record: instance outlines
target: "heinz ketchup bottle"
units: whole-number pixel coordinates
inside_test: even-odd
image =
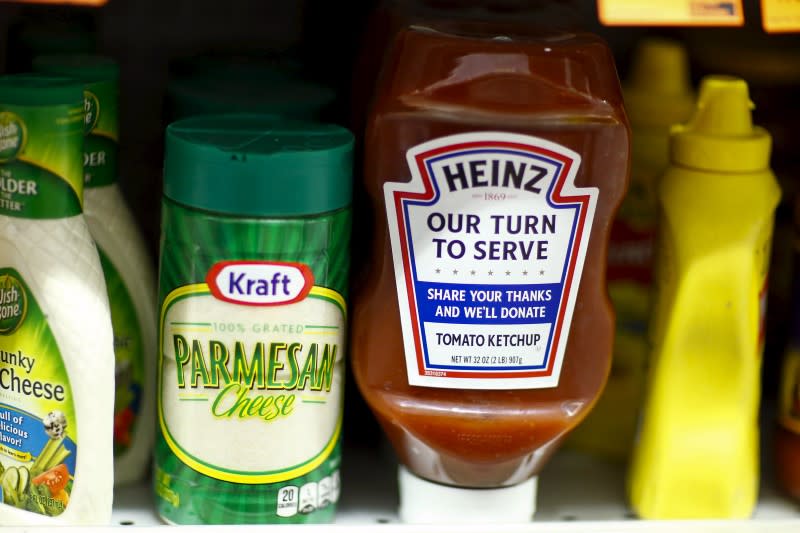
[[[601,40],[588,34],[528,33],[530,29],[462,22],[408,27],[400,32],[386,59],[368,125],[364,184],[375,214],[369,271],[354,306],[352,348],[354,373],[359,386],[400,456],[401,519],[412,522],[461,521],[527,521],[534,511],[537,473],[562,439],[587,414],[603,387],[610,368],[613,318],[605,287],[605,262],[611,219],[625,192],[629,167],[629,131],[611,52]]]

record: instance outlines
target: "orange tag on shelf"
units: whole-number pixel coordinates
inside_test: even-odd
[[[769,33],[794,32],[800,31],[800,0],[761,0],[762,23],[765,31]]]
[[[6,2],[7,3],[34,4],[56,4],[65,5],[88,6],[100,7],[106,5],[109,0],[0,0],[0,3]]]
[[[598,15],[602,24],[609,26],[740,26],[744,24],[744,16],[742,4],[742,0],[598,0]]]

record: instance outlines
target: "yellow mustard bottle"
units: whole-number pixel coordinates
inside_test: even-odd
[[[757,417],[766,287],[774,213],[781,192],[769,165],[771,137],[763,128],[753,126],[747,85],[743,80],[715,75],[702,80],[697,108],[691,122],[673,129],[670,147],[671,165],[659,183],[657,190],[661,209],[656,255],[655,303],[650,332],[653,348],[638,443],[635,447],[628,482],[631,505],[639,517],[653,519],[745,518],[751,515],[756,502],[759,477]]]
[[[646,334],[651,305],[653,253],[657,218],[656,179],[668,168],[670,126],[688,121],[694,108],[695,96],[692,89],[686,51],[678,42],[660,38],[647,38],[637,47],[628,81],[623,87],[626,111],[632,127],[632,165],[629,189],[612,227],[609,247],[607,276],[609,293],[616,315],[616,322],[612,368],[606,388],[594,409],[570,437],[569,446],[619,461],[628,460],[636,432],[637,419],[643,396],[649,346]]]

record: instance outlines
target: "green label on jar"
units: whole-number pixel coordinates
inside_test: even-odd
[[[181,524],[298,523],[331,521],[338,497],[345,351],[347,257],[350,223],[349,210],[307,219],[264,221],[231,219],[193,212],[165,201],[160,287],[161,306],[158,377],[158,410],[160,435],[157,440],[155,487],[159,512],[168,521]]]
[[[74,479],[77,453],[77,424],[68,376],[57,344],[43,313],[25,282],[15,269],[0,268],[0,313],[3,317],[0,333],[0,497],[3,504],[46,516],[59,516],[68,506]]]
[[[0,214],[13,217],[43,219],[58,218],[73,216],[82,212],[83,177],[82,162],[80,156],[82,144],[83,110],[79,105],[27,106],[15,106],[0,104]]]
[[[102,82],[88,85],[84,92],[84,132],[86,136],[84,144],[84,179],[86,187],[99,187],[112,184],[116,182],[118,139],[118,97],[117,84],[113,82]]]
[[[114,411],[114,457],[122,456],[130,447],[136,434],[144,388],[145,373],[143,344],[139,318],[136,312],[130,293],[121,276],[105,252],[98,245],[98,250],[108,293],[114,337],[115,367],[115,385],[116,389]]]

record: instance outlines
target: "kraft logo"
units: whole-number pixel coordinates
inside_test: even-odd
[[[285,305],[303,300],[310,292],[314,284],[313,274],[307,265],[298,263],[255,261],[226,261],[215,264],[207,274],[206,281],[213,296],[217,299],[236,304],[259,306]]]

